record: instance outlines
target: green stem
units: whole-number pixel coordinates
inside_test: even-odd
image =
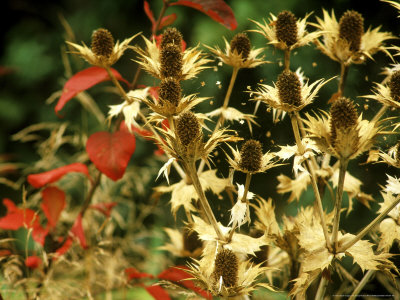
[[[400,196],[399,194],[394,202],[388,207],[379,215],[369,224],[359,233],[351,240],[341,246],[338,252],[344,252],[353,245],[360,240],[374,227],[379,223],[381,222],[383,218],[387,216],[387,215],[396,205],[400,203]]]
[[[341,210],[343,193],[345,176],[347,168],[348,162],[348,160],[346,159],[341,158],[340,160],[339,175],[336,193],[336,196],[334,210],[334,218],[333,229],[331,238],[331,242],[334,248],[334,251],[337,251],[338,247],[338,234],[340,219]]]
[[[356,298],[364,287],[375,273],[377,271],[373,270],[369,270],[364,276],[357,286],[354,290],[350,297],[349,296],[349,300],[353,300],[356,299]]]

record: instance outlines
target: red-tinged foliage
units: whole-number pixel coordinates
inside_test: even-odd
[[[23,209],[18,208],[10,199],[3,199],[3,203],[7,209],[7,213],[4,217],[0,218],[0,228],[7,230],[17,230],[22,227],[29,229],[32,229],[32,237],[34,240],[44,246],[44,241],[47,234],[48,234],[48,230],[43,228],[40,224],[37,214],[32,210],[27,208]]]
[[[158,27],[159,28],[156,28],[156,24],[157,22],[154,17],[154,15],[152,11],[148,2],[149,1],[144,1],[144,10],[146,15],[151,22],[152,24],[152,32],[154,32],[154,33],[166,26],[168,26],[174,23],[174,22],[177,18],[177,15],[174,13],[170,15],[166,16],[162,18]]]
[[[171,299],[168,294],[161,286],[157,285],[153,285],[151,286],[144,286],[148,293],[156,300],[169,300]]]
[[[160,30],[165,27],[173,24],[177,18],[176,12],[162,18],[158,29],[156,30]]]
[[[42,263],[42,262],[41,258],[35,255],[31,255],[33,256],[28,256],[25,260],[25,266],[26,266],[31,269],[35,269],[39,267]]]
[[[43,201],[42,202],[41,207],[48,220],[47,228],[52,229],[56,226],[57,223],[62,211],[65,207],[66,204],[65,199],[65,192],[60,189],[56,187],[52,186],[50,187],[46,187],[42,192],[42,197]]]
[[[50,183],[54,183],[60,179],[65,175],[72,172],[77,172],[81,173],[85,175],[91,180],[88,170],[87,166],[81,163],[74,163],[64,166],[48,171],[42,173],[32,174],[28,175],[27,180],[32,186],[36,188],[40,188]]]
[[[2,257],[11,255],[12,253],[10,250],[6,249],[0,249],[0,258]]]
[[[108,203],[101,203],[90,205],[90,208],[95,209],[102,213],[107,217],[110,217],[111,212],[112,208],[116,206],[119,203],[115,202],[110,202]]]
[[[154,16],[153,12],[152,11],[148,2],[149,1],[144,1],[144,10],[146,15],[149,19],[151,22],[153,27],[154,27],[156,22]]]
[[[64,254],[69,250],[72,245],[73,241],[71,238],[67,238],[63,245],[55,251],[55,255],[54,259],[55,259]],[[61,237],[59,237],[58,241],[61,243],[63,240],[63,238]]]
[[[182,5],[194,8],[206,14],[214,20],[220,23],[226,27],[231,30],[235,30],[237,27],[237,22],[235,18],[234,14],[231,8],[222,0],[180,0],[169,5]]]
[[[212,295],[209,293],[194,285],[193,281],[186,279],[194,278],[189,273],[185,272],[186,266],[175,266],[177,267],[172,267],[167,269],[162,272],[157,276],[158,278],[175,282],[195,292],[203,297],[207,299],[212,299]]]
[[[125,269],[125,274],[127,275],[128,279],[128,280],[144,278],[149,278],[151,279],[155,277],[151,274],[138,271],[136,268],[132,267],[129,268]]]
[[[86,249],[88,248],[82,224],[82,218],[81,214],[79,214],[72,228],[71,227],[71,232],[78,240],[82,248]]]
[[[123,176],[130,159],[135,150],[135,137],[128,132],[120,130],[113,133],[103,131],[92,134],[89,138],[86,145],[86,150],[90,159],[94,164],[98,170],[110,178],[115,181],[119,179]]]
[[[76,95],[80,92],[84,91],[88,89],[101,82],[111,80],[107,72],[104,68],[93,66],[79,72],[72,76],[64,85],[62,94],[57,103],[55,107],[55,111],[57,115],[64,106],[68,102]],[[119,72],[112,68],[111,69],[112,72],[117,79],[124,82],[129,85],[129,82],[124,79]]]

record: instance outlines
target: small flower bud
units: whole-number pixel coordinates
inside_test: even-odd
[[[238,264],[239,264],[237,256],[230,249],[224,249],[218,253],[215,260],[215,264],[213,273],[213,277],[216,282],[219,282],[221,276],[223,281],[224,286],[229,287],[235,287],[237,283],[238,277]]]
[[[301,85],[300,81],[298,77],[294,72],[290,71],[283,71],[278,77],[276,85],[278,89],[279,98],[281,102],[298,107],[302,104],[301,89]]]
[[[113,51],[114,45],[114,41],[113,37],[109,31],[105,29],[101,28],[93,32],[92,37],[91,48],[93,53],[97,56],[99,56],[110,57]]]
[[[172,77],[167,77],[169,78],[166,78],[161,81],[159,93],[160,103],[163,104],[163,102],[167,101],[175,106],[175,107],[178,106],[179,102],[181,98],[181,87],[179,81]]]
[[[339,22],[339,37],[346,40],[350,45],[350,51],[359,51],[361,43],[361,38],[364,32],[364,22],[363,18],[361,14],[353,10],[349,10],[344,13]]]
[[[248,57],[250,52],[251,44],[247,34],[243,33],[237,33],[232,39],[230,43],[231,51],[232,54],[236,51],[237,54],[241,55],[243,61],[247,60]]]
[[[278,14],[276,22],[276,36],[279,41],[283,42],[289,47],[296,43],[298,39],[297,37],[298,31],[297,27],[296,18],[294,14],[292,12],[288,11],[282,11],[282,12]]]
[[[201,133],[201,127],[199,122],[197,118],[194,113],[193,113],[189,111],[188,112],[182,113],[178,119],[177,118],[176,127],[176,133],[182,145],[187,146],[198,137]]]
[[[341,97],[333,103],[330,110],[331,120],[331,144],[335,146],[335,142],[337,134],[337,130],[347,130],[353,128],[357,123],[358,116],[356,108],[354,104],[349,98]]]
[[[395,101],[400,102],[400,71],[395,71],[391,76],[389,83],[390,95]]]
[[[197,232],[187,227],[184,227],[183,232],[183,241],[184,249],[190,252],[193,252],[197,249],[202,247],[202,241],[200,240]]]
[[[247,141],[243,144],[243,145],[240,152],[240,158],[239,167],[250,172],[254,172],[258,171],[261,167],[262,159],[262,147],[259,141],[258,141],[251,139]]]
[[[166,29],[165,29],[162,36],[160,45],[161,49],[165,48],[170,43],[175,45],[181,47],[182,41],[182,36],[181,32],[174,27],[170,27]]]
[[[169,42],[165,47],[161,49],[160,57],[161,65],[161,74],[163,78],[170,77],[174,77],[178,79],[182,76],[182,65],[183,67],[182,55],[180,46],[175,45]]]

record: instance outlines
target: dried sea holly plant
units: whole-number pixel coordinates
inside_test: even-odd
[[[53,100],[58,99],[54,109],[57,115],[74,96],[93,114],[102,130],[88,133],[64,123],[35,124],[15,134],[13,139],[23,142],[35,139],[39,130],[49,130],[49,137],[38,144],[39,161],[25,169],[27,185],[12,183],[13,188],[22,189],[22,205],[8,198],[2,201],[8,212],[0,217],[0,256],[2,275],[6,288],[0,290],[0,299],[11,295],[10,289],[20,290],[26,299],[104,299],[130,299],[126,293],[142,290],[153,299],[273,299],[277,297],[297,299],[329,299],[341,294],[353,300],[373,285],[383,295],[398,298],[400,284],[396,246],[400,241],[400,180],[392,171],[400,168],[400,143],[387,144],[399,133],[400,67],[394,60],[400,53],[400,47],[386,45],[395,36],[378,28],[364,30],[368,20],[351,8],[337,20],[334,12],[325,11],[310,24],[311,14],[301,18],[286,9],[264,21],[252,20],[252,29],[232,35],[231,41],[221,36],[223,47],[188,43],[179,29],[171,26],[175,19],[165,12],[173,5],[195,6],[193,1],[165,2],[156,20],[147,1],[143,7],[152,24],[151,36],[138,33],[117,43],[109,30],[102,28],[93,31],[90,47],[68,40],[68,55],[84,59],[90,66],[71,76]],[[372,84],[370,95],[349,95],[347,89],[349,69],[351,65],[372,63],[376,52],[382,52],[390,65],[382,66],[384,78],[381,82]],[[340,65],[340,73],[309,80],[299,67],[295,71],[293,58],[304,47],[312,47]],[[226,68],[232,76],[222,96],[188,92],[188,87],[205,74],[213,74],[220,68]],[[249,83],[242,96],[247,98],[244,106],[236,103],[235,88],[242,69],[260,69],[268,73],[272,63],[279,67],[279,73]],[[355,170],[377,165],[388,165],[385,184],[375,183],[375,194],[368,194],[362,191],[363,180]],[[86,89],[104,81],[112,83],[108,111],[102,112]],[[280,127],[290,127],[289,144],[278,144],[260,137],[272,134],[257,123],[272,118],[271,128],[281,134]],[[237,26],[232,10],[221,0],[218,9],[212,6],[210,16],[234,30]],[[343,225],[343,220],[356,216],[362,209],[359,202],[374,214],[358,231]],[[129,56],[136,69],[132,83],[125,79],[114,67],[123,54]],[[158,148],[140,164],[132,159],[137,144],[149,146],[152,141]],[[77,152],[66,164],[59,157],[58,149],[71,146]],[[26,244],[23,251],[15,245],[14,232],[23,229]],[[283,62],[267,61],[264,57],[274,51],[283,54]],[[164,221],[158,231],[145,220],[154,217]],[[295,213],[281,213],[288,192],[287,207],[296,206]],[[359,111],[372,103],[381,106],[375,112]],[[262,47],[252,46],[253,33],[263,40]],[[324,90],[336,84],[332,95],[322,97]],[[142,243],[155,236],[160,236],[157,243]],[[140,85],[144,76],[154,85]],[[272,186],[277,193],[273,196],[265,186]],[[392,5],[394,9],[400,9],[396,2],[384,1]],[[83,201],[72,201],[78,193]],[[248,106],[259,108],[249,114]],[[159,264],[157,273],[150,266]],[[208,1],[195,1],[205,5]]]

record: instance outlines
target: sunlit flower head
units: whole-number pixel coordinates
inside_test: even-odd
[[[253,100],[262,102],[274,109],[281,110],[287,112],[299,111],[312,102],[316,96],[321,87],[330,80],[319,79],[310,85],[302,79],[301,72],[283,71],[279,76],[276,83],[272,86],[264,84],[259,84],[259,88],[251,93]]]
[[[387,164],[397,168],[400,168],[400,142],[397,143],[397,144],[392,147],[388,150],[388,153],[386,153],[382,151],[379,152],[379,156],[381,159],[381,161]]]
[[[400,204],[397,204],[388,214],[386,218],[380,223],[379,230],[381,235],[379,243],[378,250],[389,250],[392,246],[394,241],[400,242]],[[380,203],[380,208],[377,213],[381,213],[391,205],[399,196],[395,197],[392,193],[388,192],[381,192],[384,201]]]
[[[250,41],[246,34],[239,34],[234,37],[230,44],[224,37],[225,47],[225,51],[222,50],[217,46],[214,48],[206,46],[212,52],[224,63],[233,67],[240,68],[253,68],[268,62],[263,60],[263,56],[258,56],[263,52],[264,48],[256,48],[258,49],[251,48]]]
[[[400,108],[400,69],[390,73],[387,84],[383,84],[377,83],[373,95],[368,95],[362,97],[366,98],[373,99],[378,101],[384,105],[389,107],[396,108],[396,109]]]
[[[67,41],[67,43],[78,51],[72,51],[71,53],[77,54],[83,58],[92,65],[102,67],[109,67],[116,63],[123,54],[125,50],[129,47],[129,44],[139,33],[131,37],[126,39],[120,44],[118,40],[115,44],[113,38],[111,34],[108,30],[104,29],[99,29],[93,32],[92,39],[91,49],[86,44],[82,42],[82,45],[77,44]]]
[[[162,69],[162,55],[161,51],[158,47],[155,40],[151,41],[143,36],[146,46],[145,50],[136,46],[132,48],[137,52],[139,56],[139,60],[135,62],[141,65],[142,68],[154,77],[161,79],[163,79],[166,77],[170,77],[170,74],[165,75]],[[196,47],[193,48],[187,48],[181,53],[182,59],[182,64],[181,69],[178,80],[187,80],[195,77],[204,69],[209,68],[204,65],[212,61],[208,59],[204,56],[204,54]],[[180,47],[170,43],[171,49],[174,47]]]
[[[362,63],[368,58],[372,60],[372,55],[379,51],[382,51],[391,56],[387,49],[383,44],[384,41],[395,38],[391,33],[379,31],[380,27],[373,29],[369,28],[364,32],[362,15],[354,11],[347,11],[338,22],[333,11],[330,16],[326,10],[323,10],[324,19],[316,17],[318,24],[313,24],[322,33],[322,40],[316,40],[316,45],[322,52],[333,60],[349,65],[353,63],[357,64]]]
[[[307,19],[311,14],[306,15],[304,19],[298,19],[290,12],[284,11],[276,16],[271,13],[267,23],[264,19],[264,24],[252,20],[258,27],[260,29],[252,30],[252,32],[256,32],[261,34],[273,45],[277,48],[283,50],[291,50],[308,44],[316,39],[316,38],[322,34],[318,32],[313,32],[309,33],[306,31]]]

